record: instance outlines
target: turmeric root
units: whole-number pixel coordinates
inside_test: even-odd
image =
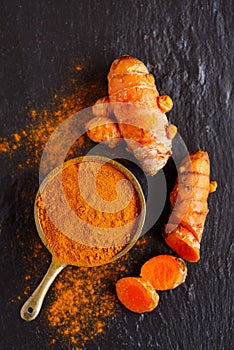
[[[149,281],[145,281],[141,278],[133,277],[127,277],[119,280],[116,284],[116,289],[117,295],[119,299],[124,306],[131,311],[138,313],[150,312],[157,307],[159,301],[159,297],[157,293]]]
[[[145,65],[139,60],[130,56],[122,56],[114,61],[111,66],[108,76],[108,87],[109,97],[106,97],[93,106],[93,112],[95,116],[102,116],[107,117],[113,112],[117,120],[120,133],[125,140],[129,149],[139,161],[144,171],[149,175],[155,175],[157,171],[163,168],[171,154],[172,139],[176,133],[177,129],[174,125],[169,125],[165,113],[171,109],[173,104],[170,96],[159,96],[155,83],[153,75],[150,75]],[[97,106],[103,101],[110,101],[111,111]],[[109,127],[109,138],[111,138],[111,133]],[[117,130],[113,130],[114,136]]]
[[[187,268],[185,262],[180,258],[175,257],[170,255],[159,255],[148,260],[142,267],[141,270],[141,277],[145,280],[150,282],[153,287],[157,290],[167,290],[175,288],[184,282],[187,275]]]
[[[174,226],[174,227],[170,233],[165,233],[165,238],[167,245],[171,247],[179,256],[186,260],[191,262],[195,262],[199,261],[200,257],[200,244],[199,242],[190,231],[183,227],[184,226],[178,225],[180,226]]]
[[[121,139],[121,136],[117,123],[110,119],[111,118],[103,117],[98,117],[91,119],[86,125],[87,130],[87,134],[92,141],[97,142],[106,142],[110,148],[113,148],[117,146]]]
[[[207,152],[200,151],[190,152],[190,155],[185,157],[180,166],[176,183],[170,196],[170,200],[172,208],[172,212],[169,218],[169,221],[165,228],[164,236],[167,244],[180,256],[188,261],[195,262],[200,259],[200,244],[204,228],[205,221],[209,210],[207,203],[209,193],[214,192],[217,186],[216,182],[210,182],[210,164]]]
[[[92,107],[92,113],[93,113],[95,117],[103,117],[107,118],[111,113],[110,104],[109,105],[109,100],[108,96],[105,96],[105,97],[98,99],[94,105]]]

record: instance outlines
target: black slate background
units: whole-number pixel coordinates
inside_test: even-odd
[[[30,108],[42,108],[62,86],[72,89],[68,83],[72,69],[79,60],[85,62],[87,67],[85,79],[92,81],[99,75],[105,87],[107,71],[113,59],[122,54],[128,53],[141,59],[151,67],[161,94],[169,94],[174,102],[174,109],[169,115],[170,120],[179,126],[179,130],[189,149],[201,148],[208,151],[211,159],[211,178],[218,180],[218,191],[209,198],[210,209],[202,242],[202,258],[198,264],[188,264],[189,274],[185,284],[172,292],[162,293],[159,307],[153,312],[144,316],[132,314],[124,309],[114,318],[109,321],[105,334],[86,344],[85,349],[121,349],[230,350],[233,345],[233,199],[231,190],[233,161],[233,64],[234,56],[233,33],[234,1],[201,1],[197,0],[181,1],[142,1],[138,0],[124,1],[82,1],[16,1],[2,0],[0,4],[1,27],[0,32],[0,136],[6,136],[17,131],[27,123],[25,104]],[[50,349],[45,326],[39,321],[28,324],[20,319],[19,312],[22,302],[10,302],[25,289],[25,275],[27,261],[22,261],[22,252],[15,239],[16,230],[25,230],[21,217],[22,209],[32,210],[27,198],[21,196],[22,191],[33,199],[38,185],[38,169],[25,169],[20,172],[16,169],[15,160],[26,159],[23,149],[12,157],[2,156],[0,166],[1,189],[0,194],[0,261],[1,265],[0,294],[0,350],[21,349]],[[159,238],[158,244],[147,246],[140,262],[160,252],[171,252]],[[27,229],[31,229],[31,235],[21,235],[25,242],[37,240],[33,218],[27,223]],[[42,275],[49,264],[39,260],[34,262],[40,265]],[[69,344],[57,345],[55,349],[75,349]]]

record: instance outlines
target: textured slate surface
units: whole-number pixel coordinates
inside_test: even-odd
[[[211,176],[219,182],[218,192],[210,197],[210,210],[202,243],[202,260],[196,264],[189,264],[189,275],[185,284],[174,291],[161,294],[161,302],[156,312],[142,316],[133,314],[123,309],[116,318],[110,320],[104,336],[87,345],[86,349],[163,349],[208,350],[231,349],[233,344],[233,266],[233,201],[231,189],[233,160],[233,74],[234,66],[233,23],[234,7],[232,1],[200,1],[196,0],[182,1],[106,1],[16,1],[2,0],[0,6],[1,21],[0,42],[0,132],[2,137],[15,132],[26,125],[24,105],[42,107],[70,77],[70,69],[78,59],[85,60],[90,67],[90,74],[84,78],[93,80],[95,72],[99,71],[104,85],[109,65],[115,57],[127,53],[142,59],[156,76],[158,88],[161,94],[168,93],[174,100],[174,109],[169,115],[170,120],[179,126],[179,130],[189,149],[201,148],[208,151],[211,159]],[[21,196],[22,191],[33,199],[38,183],[37,169],[25,169],[21,172],[16,171],[14,158],[1,157],[0,225],[1,269],[0,292],[1,307],[0,318],[0,349],[49,349],[45,327],[40,323],[25,324],[19,317],[20,302],[10,303],[25,287],[24,279],[26,262],[21,260],[22,254],[15,241],[15,230],[25,230],[20,216],[24,207],[32,211],[26,197]],[[139,261],[143,261],[155,254],[169,251],[161,240],[157,246],[147,246]],[[32,230],[31,240],[36,235],[33,219],[27,223]],[[40,262],[42,271],[46,269],[46,263]],[[16,157],[24,159],[25,155],[18,152]],[[66,349],[73,348],[68,343]]]

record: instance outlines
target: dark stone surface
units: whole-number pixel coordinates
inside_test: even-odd
[[[107,1],[20,1],[2,0],[0,4],[1,25],[0,38],[0,136],[6,136],[26,126],[25,105],[40,109],[70,78],[70,69],[76,62],[85,61],[89,72],[85,79],[93,80],[95,72],[99,72],[104,85],[109,66],[114,58],[127,53],[142,59],[156,76],[157,85],[161,94],[169,94],[174,102],[173,111],[169,113],[170,121],[179,126],[179,130],[189,149],[203,149],[208,151],[211,161],[211,178],[217,180],[219,186],[217,192],[211,196],[209,201],[210,209],[202,242],[202,258],[198,264],[188,264],[189,274],[185,284],[176,290],[160,294],[161,301],[156,311],[146,315],[136,315],[123,309],[116,317],[108,321],[105,334],[87,345],[84,349],[108,349],[212,350],[230,350],[233,346],[233,199],[231,190],[233,161],[233,78],[234,64],[233,26],[234,10],[233,1],[201,1],[197,0],[181,1],[139,1]],[[32,214],[27,223],[27,229],[31,229],[32,235],[23,237],[25,226],[21,217],[23,209],[33,212],[30,200],[34,198],[38,182],[38,169],[25,169],[20,172],[15,168],[15,158],[25,160],[25,155],[22,150],[11,158],[1,156],[0,225],[1,268],[0,291],[1,310],[0,315],[0,350],[23,349],[50,349],[45,326],[41,320],[28,324],[20,319],[19,312],[22,302],[12,302],[25,288],[25,275],[27,260],[22,260],[23,252],[15,238],[16,232],[21,232],[21,239],[33,241],[37,239]],[[142,261],[161,252],[170,252],[161,239],[155,239],[155,243],[147,246],[136,267],[138,272]],[[47,261],[34,260],[43,274],[47,267]],[[74,349],[68,343],[65,349]],[[33,254],[29,249],[25,256]],[[155,231],[160,227],[157,223]]]

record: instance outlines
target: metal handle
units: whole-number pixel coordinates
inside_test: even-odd
[[[36,289],[26,302],[24,304],[21,309],[20,314],[22,318],[24,320],[29,322],[35,319],[39,313],[40,312],[43,301],[51,285],[57,276],[62,270],[66,265],[64,264],[58,263],[56,262],[52,259],[51,263],[44,277]]]

